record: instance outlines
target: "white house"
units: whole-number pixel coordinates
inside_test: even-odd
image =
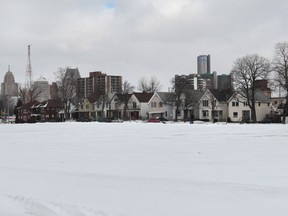
[[[226,121],[226,117],[227,109],[226,103],[221,102],[223,101],[218,101],[214,94],[209,90],[208,89],[203,92],[197,90],[194,92],[195,96],[194,104],[193,109],[194,119],[196,119],[208,121]]]
[[[244,98],[239,92],[235,92],[228,101],[228,116],[232,122],[246,122],[251,120],[251,110],[247,102]],[[263,121],[270,117],[271,116],[272,108],[272,104],[270,98],[265,95],[262,91],[256,91],[255,96],[256,121],[258,122]]]
[[[131,97],[131,103],[132,103],[134,107],[139,108],[139,119],[140,119],[144,120],[149,118],[149,105],[148,103],[154,94],[155,93],[148,93],[142,92],[144,93],[133,93]]]
[[[148,103],[149,107],[148,114],[149,112],[149,118],[164,118],[171,121],[173,120],[173,107],[174,93],[166,92],[155,92]]]

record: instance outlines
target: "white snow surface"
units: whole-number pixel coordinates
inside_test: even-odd
[[[288,125],[276,124],[259,125],[229,124],[168,124],[146,123],[72,123],[52,123],[0,125],[0,216],[7,216],[177,216],[288,216]]]

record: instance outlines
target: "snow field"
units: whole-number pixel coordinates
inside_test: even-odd
[[[27,215],[50,216],[150,216],[188,215],[207,216],[269,215],[286,216],[288,211],[288,141],[288,125],[193,124],[113,123],[74,123],[54,123],[11,125],[0,125],[0,215],[13,216]]]

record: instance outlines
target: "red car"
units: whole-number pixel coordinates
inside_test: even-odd
[[[160,119],[150,119],[146,122],[155,123],[160,123]]]

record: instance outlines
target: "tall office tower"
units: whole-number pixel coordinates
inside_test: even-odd
[[[14,96],[18,96],[18,85],[15,81],[13,73],[10,71],[10,67],[9,65],[8,71],[5,76],[4,78],[4,82],[1,85],[1,95],[10,97]]]
[[[210,74],[211,72],[211,60],[210,55],[201,55],[197,57],[197,72],[199,75],[206,74]]]
[[[46,100],[50,99],[50,86],[47,80],[46,80],[42,75],[39,79],[34,82],[34,86],[35,86],[37,92],[36,93],[37,95],[36,100],[40,102],[44,101],[48,101]]]
[[[223,75],[218,75],[217,78],[218,89],[221,90],[228,90],[228,89],[232,90],[232,86],[231,77],[230,75],[221,74]]]
[[[98,95],[104,95],[104,94],[108,95],[112,93],[117,93],[121,92],[122,84],[122,76],[114,76],[106,75],[106,74],[99,71],[94,71],[96,72],[91,72],[89,73],[89,77],[77,79],[77,94],[79,98],[83,98],[88,97],[95,94]]]

